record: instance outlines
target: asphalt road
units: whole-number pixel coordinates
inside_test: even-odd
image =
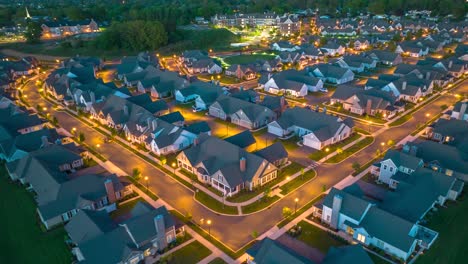
[[[191,212],[194,220],[207,219],[212,220],[211,233],[234,250],[238,249],[250,241],[252,232],[264,233],[282,219],[282,210],[283,206],[294,207],[294,199],[299,198],[298,208],[322,193],[322,186],[330,187],[339,182],[352,172],[351,164],[357,162],[364,164],[375,156],[375,151],[382,148],[380,144],[391,139],[397,142],[404,138],[416,128],[418,123],[427,121],[426,113],[433,116],[439,113],[441,105],[450,105],[456,102],[456,97],[451,94],[445,94],[416,112],[410,120],[401,126],[391,128],[377,136],[375,142],[359,153],[339,164],[329,165],[323,165],[316,168],[318,175],[315,179],[284,198],[269,209],[249,216],[222,216],[208,210],[193,200],[193,192],[166,175],[116,143],[104,143],[99,149],[102,155],[125,171],[129,173],[136,167],[140,168],[143,174],[150,177],[150,188],[160,197],[169,204],[183,213]],[[69,130],[74,127],[86,134],[86,143],[91,144],[101,143],[104,136],[76,119],[63,112],[55,112],[50,105],[39,96],[34,82],[30,82],[24,89],[24,94],[28,95],[27,99],[33,107],[38,104],[47,105],[49,110],[57,117],[61,126]],[[468,93],[468,83],[466,79],[462,84],[453,89],[452,93]]]

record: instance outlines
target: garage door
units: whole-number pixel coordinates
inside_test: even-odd
[[[317,149],[318,149],[319,151],[320,147],[321,142],[307,137],[303,137],[303,143],[304,145],[312,148]]]
[[[284,136],[283,135],[283,129],[280,128],[272,125],[268,125],[268,133],[276,135],[280,137]]]

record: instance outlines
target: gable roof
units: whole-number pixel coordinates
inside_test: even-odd
[[[383,159],[384,160],[390,159],[397,167],[397,168],[401,166],[415,170],[422,165],[422,161],[421,159],[393,149],[389,149],[386,153]]]
[[[322,263],[323,264],[348,264],[352,263],[367,264],[372,264],[374,263],[370,257],[361,245],[347,245],[349,246],[335,247],[330,247]]]
[[[294,252],[290,249],[273,240],[269,238],[264,238],[263,240],[259,241],[246,251],[249,255],[253,257],[255,263],[260,264],[285,263],[292,264],[312,264],[313,262],[302,256]]]
[[[323,201],[323,205],[333,209],[333,200],[336,195],[342,196],[342,203],[340,213],[341,213],[359,222],[364,215],[368,207],[372,205],[372,203],[368,201],[353,195],[343,190],[337,189],[333,187],[330,191],[326,196]]]
[[[244,131],[224,139],[226,141],[233,144],[238,146],[241,148],[245,148],[252,145],[256,143],[256,140],[250,130],[244,130]]]
[[[288,153],[281,142],[277,142],[270,145],[253,153],[255,154],[261,157],[262,157],[271,163],[273,163],[281,159],[288,158]]]

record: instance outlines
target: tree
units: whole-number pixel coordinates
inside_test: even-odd
[[[360,163],[356,162],[355,161],[352,165],[352,168],[356,171],[360,169],[361,167]]]
[[[303,180],[304,176],[305,173],[304,168],[301,168],[300,172],[301,174],[301,180]]]
[[[39,43],[42,35],[42,29],[39,23],[32,21],[28,21],[26,24],[26,30],[24,34],[27,43],[34,44]]]
[[[135,180],[139,180],[141,178],[141,174],[142,174],[139,168],[133,168],[132,172],[132,176]]]
[[[342,154],[343,153],[343,149],[341,148],[337,148],[336,150],[337,154]]]
[[[375,154],[378,158],[381,154],[381,153],[380,149],[377,149],[375,152]]]
[[[82,132],[80,132],[78,136],[78,142],[83,143],[86,139],[85,134]]]
[[[284,206],[286,207],[283,207],[282,212],[283,218],[287,218],[292,215],[292,209],[288,207]]]
[[[390,140],[387,141],[387,145],[390,147],[392,147],[396,144],[395,143],[394,141],[390,139]]]
[[[55,126],[59,125],[58,124],[58,120],[56,116],[53,116],[51,120],[51,123]]]
[[[257,231],[253,231],[251,235],[253,239],[256,239],[258,236],[258,232]]]
[[[326,184],[322,185],[322,192],[325,192],[327,190],[327,186],[325,185]]]
[[[264,196],[267,200],[271,195],[272,191],[270,187],[269,187],[265,189],[264,194]]]

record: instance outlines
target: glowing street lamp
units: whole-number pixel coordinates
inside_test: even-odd
[[[295,209],[294,214],[296,214],[297,210],[297,204],[299,200],[298,198],[295,198],[294,202],[295,200]]]
[[[326,159],[328,159],[328,155],[330,154],[328,154],[330,150],[331,149],[327,148],[325,149],[326,153]]]
[[[146,183],[146,187],[148,193],[149,190],[149,177],[147,176],[145,176],[144,179]]]
[[[207,223],[208,227],[208,231],[210,238],[211,236],[211,223],[212,223],[210,219],[208,219],[206,223]]]
[[[176,163],[174,161],[171,165],[173,169],[173,173],[175,174],[176,167]]]

